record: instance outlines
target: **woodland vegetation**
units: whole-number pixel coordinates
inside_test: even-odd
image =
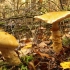
[[[6,60],[3,56],[1,52],[0,55],[0,70],[68,70],[70,69],[70,39],[69,41],[69,45],[68,49],[67,47],[62,47],[65,49],[61,51],[60,54],[57,54],[53,51],[52,46],[52,41],[50,41],[51,34],[51,30],[52,24],[47,24],[46,22],[38,20],[38,21],[33,17],[37,16],[42,15],[48,12],[52,12],[65,11],[70,11],[70,0],[0,0],[0,30],[2,30],[8,33],[13,35],[17,40],[19,43],[19,45],[17,49],[15,49],[15,51],[18,55],[18,57],[21,61],[22,63],[20,65],[16,66],[17,65],[12,65],[8,64]],[[62,34],[62,36],[64,35],[66,31],[69,31],[70,33],[70,18],[67,18],[63,20],[59,23],[60,30]],[[59,64],[66,61],[68,61],[69,63],[68,67],[66,68],[64,68]],[[41,26],[44,30],[45,31],[41,31]]]

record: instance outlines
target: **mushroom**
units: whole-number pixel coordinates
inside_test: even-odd
[[[6,32],[2,31],[0,31],[0,50],[6,61],[11,65],[16,65],[16,66],[20,64],[21,63],[20,59],[19,59],[17,54],[14,50],[18,47],[19,44],[14,36]]]
[[[64,19],[70,17],[70,11],[59,11],[57,12],[48,12],[45,14],[39,16],[35,16],[34,18],[45,21],[46,22],[50,24],[52,24],[52,37],[53,45],[53,49],[56,53],[60,53],[61,49],[62,51],[62,46],[61,33],[59,29],[59,24],[58,23]]]

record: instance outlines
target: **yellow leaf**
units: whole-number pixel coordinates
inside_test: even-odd
[[[61,65],[63,69],[67,69],[70,68],[70,62],[63,62],[59,64]]]
[[[32,43],[28,43],[23,47],[26,48],[31,48],[32,47]]]

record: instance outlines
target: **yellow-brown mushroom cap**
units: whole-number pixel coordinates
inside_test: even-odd
[[[7,49],[5,48],[9,49],[13,49],[17,48],[19,44],[14,36],[6,32],[0,32],[0,48],[3,49]]]
[[[70,11],[60,11],[56,12],[48,12],[45,14],[39,16],[35,16],[34,18],[45,21],[46,22],[51,24],[54,23],[59,22],[68,17],[70,17]]]

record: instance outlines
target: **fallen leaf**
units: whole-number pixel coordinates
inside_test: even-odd
[[[70,62],[63,62],[59,64],[61,65],[63,69],[67,69],[70,68]]]

